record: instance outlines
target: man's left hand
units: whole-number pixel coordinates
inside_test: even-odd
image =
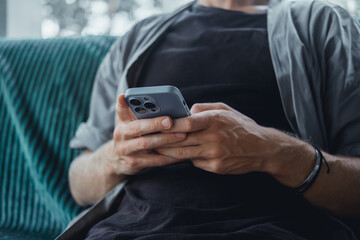
[[[179,159],[191,159],[195,166],[205,170],[219,174],[243,174],[251,172],[266,172],[271,174],[286,185],[291,186],[295,186],[303,181],[304,177],[311,171],[314,163],[314,151],[310,145],[298,139],[292,137],[278,130],[258,125],[255,121],[232,108],[222,103],[210,103],[206,104],[195,104],[191,110],[192,116],[175,120],[170,132],[187,132],[187,139],[181,142],[168,145],[163,148],[155,149],[161,154]]]

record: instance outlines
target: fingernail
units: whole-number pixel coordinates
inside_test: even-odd
[[[185,138],[186,134],[184,133],[175,133],[175,136],[180,139]]]
[[[164,128],[170,128],[170,122],[168,118],[167,118],[163,120],[162,121],[161,123]]]

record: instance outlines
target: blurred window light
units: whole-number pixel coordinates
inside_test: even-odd
[[[355,1],[351,0],[348,0],[348,1],[347,5],[350,11],[355,11],[356,7]]]
[[[99,1],[92,1],[90,4],[90,11],[94,14],[107,14],[109,10],[109,4],[103,1],[97,0]]]
[[[41,27],[42,31],[41,33],[43,38],[49,38],[55,36],[57,36],[59,34],[60,28],[58,24],[54,21],[50,19],[45,19],[42,21],[42,25]]]
[[[70,4],[68,5],[72,4],[76,2],[76,0],[65,0],[66,4]]]
[[[43,21],[41,26],[42,30],[42,37],[46,38],[82,35],[98,35],[96,34],[122,35],[132,27],[136,22],[141,20],[154,14],[169,12],[193,0],[37,0],[42,2],[43,6]],[[325,1],[339,5],[350,12],[351,14],[360,18],[360,0],[323,0]]]
[[[42,37],[46,38],[59,37],[63,37],[79,35],[96,35],[101,34],[122,35],[132,27],[136,22],[152,15],[171,11],[193,0],[41,0],[43,5],[43,10]]]

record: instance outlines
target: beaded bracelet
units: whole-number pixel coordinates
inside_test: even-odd
[[[298,186],[293,188],[297,193],[301,194],[308,190],[310,187],[314,182],[320,171],[322,163],[323,160],[327,168],[327,173],[331,172],[330,171],[330,169],[326,160],[320,150],[314,145],[312,145],[315,151],[316,155],[316,163],[314,168],[310,174],[305,180],[305,181]]]

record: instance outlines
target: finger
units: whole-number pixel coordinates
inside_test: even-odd
[[[168,131],[164,131],[167,132],[174,132],[172,133],[179,132],[193,132],[205,129],[209,127],[211,119],[211,114],[206,114],[200,113],[187,117],[173,120],[173,124],[172,128]]]
[[[192,162],[195,167],[202,169],[206,171],[216,173],[215,164],[211,161],[207,159],[202,159],[196,158],[198,159],[191,159]]]
[[[186,139],[182,141],[173,143],[170,143],[166,145],[164,145],[164,147],[169,148],[185,147],[190,146],[195,146],[204,145],[206,140],[206,136],[204,135],[203,131],[196,131],[198,132],[187,133]]]
[[[149,119],[145,119],[135,120],[126,124],[124,124],[120,125],[118,131],[120,131],[122,135],[124,135],[129,138],[137,137],[148,134],[153,133],[155,133],[167,130],[171,128],[173,124],[172,119],[169,117],[164,116],[166,117],[160,117]]]
[[[206,159],[192,158],[194,159],[191,159],[192,162],[195,167],[204,169],[204,170],[208,168],[208,163],[207,165],[208,160]]]
[[[182,161],[181,159],[177,159],[170,157],[158,154],[139,153],[132,156],[127,157],[125,160],[128,166],[129,166],[133,168],[143,168],[152,167],[163,166],[175,163]]]
[[[128,105],[127,104],[124,97],[124,94],[120,94],[122,95],[119,95],[118,100],[116,106],[117,120],[118,124],[120,122],[129,122],[135,120],[136,118],[135,116]]]
[[[243,159],[236,159],[236,163],[231,161],[235,161],[230,159],[229,160],[225,162],[215,158],[210,158],[206,159],[191,159],[192,162],[195,167],[200,168],[206,171],[212,172],[218,174],[234,175],[245,174],[250,172],[254,172],[254,170],[252,166],[253,165],[248,163],[253,160],[251,160],[242,158]]]
[[[178,159],[186,159],[199,158],[203,158],[205,157],[203,153],[204,153],[204,148],[201,146],[187,146],[189,147],[170,148],[156,148],[155,150],[159,153],[166,156]]]
[[[199,113],[204,111],[213,110],[233,110],[232,108],[225,104],[220,102],[216,103],[202,103],[194,104],[190,110],[192,114]]]
[[[168,134],[161,133],[157,133],[159,134],[148,135],[137,138],[131,139],[122,143],[119,150],[121,155],[126,156],[138,151],[153,149],[161,147],[167,144],[182,141],[186,138],[186,134],[184,133]]]

